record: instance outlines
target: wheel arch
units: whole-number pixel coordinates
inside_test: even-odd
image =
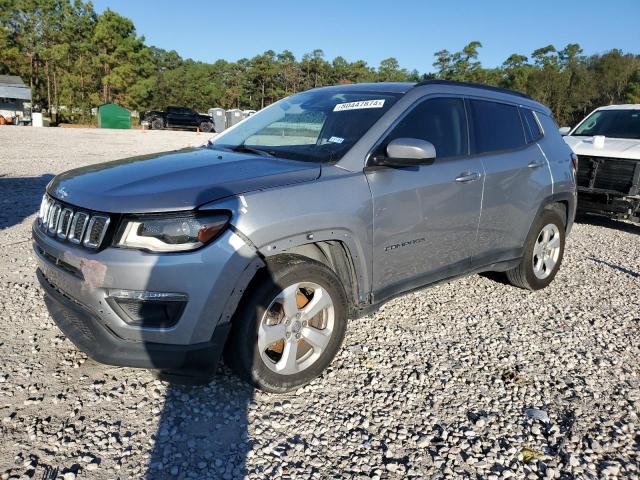
[[[569,192],[560,192],[546,197],[541,203],[534,219],[534,221],[539,217],[543,210],[552,210],[557,212],[564,220],[566,235],[570,233],[574,220],[576,208],[576,200],[575,193]]]
[[[250,294],[255,285],[269,276],[269,270],[275,266],[280,260],[293,256],[302,260],[307,259],[317,261],[332,270],[339,278],[346,293],[349,309],[349,316],[353,318],[357,309],[365,303],[361,291],[363,287],[356,264],[356,259],[352,256],[350,248],[345,242],[334,239],[323,240],[297,244],[277,251],[273,250],[266,255],[261,251],[256,249],[256,258],[236,281],[233,298],[229,299],[220,320],[222,322],[230,322],[243,297]]]
[[[349,302],[350,310],[360,303],[358,289],[358,280],[356,271],[350,251],[348,247],[344,242],[337,240],[323,240],[294,246],[280,253],[279,255],[284,254],[295,255],[314,260],[326,266],[334,272],[340,280],[347,296]]]

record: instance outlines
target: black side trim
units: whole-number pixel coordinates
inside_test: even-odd
[[[408,292],[424,286],[437,283],[445,279],[453,278],[464,275],[470,270],[470,260],[466,259],[433,272],[406,279],[373,292],[372,297],[374,303],[382,302]]]
[[[65,336],[90,357],[99,362],[111,365],[155,369],[171,369],[195,375],[209,375],[215,371],[222,353],[230,328],[230,323],[217,326],[210,342],[187,345],[178,345],[127,341],[118,337],[101,323],[98,319],[88,308],[66,295],[49,282],[39,268],[36,276],[45,292],[45,302],[51,316]]]
[[[375,312],[385,303],[393,299],[411,292],[433,287],[441,284],[446,283],[475,274],[490,271],[506,271],[518,265],[521,259],[517,258],[514,259],[488,264],[462,272],[443,277],[441,273],[427,275],[416,277],[374,293],[372,296],[374,300],[373,303],[354,310],[354,318],[361,318]],[[424,279],[433,278],[437,276],[438,280],[426,281]],[[468,260],[460,263],[466,263],[468,266]],[[453,271],[452,266],[447,268]]]

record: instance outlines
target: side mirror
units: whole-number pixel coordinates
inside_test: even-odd
[[[373,157],[373,164],[381,166],[412,166],[432,163],[436,156],[436,150],[434,145],[430,142],[424,140],[412,138],[398,138],[390,142],[386,148],[386,156]]]
[[[567,136],[571,131],[571,127],[561,127],[560,129],[559,127],[559,132],[561,135],[562,136]]]

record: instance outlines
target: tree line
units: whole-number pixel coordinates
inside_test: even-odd
[[[362,60],[350,61],[340,56],[329,60],[319,48],[297,59],[291,51],[275,52],[269,49],[262,54],[232,62],[221,60],[210,63],[184,59],[176,52],[147,45],[131,20],[109,9],[98,15],[91,2],[79,0],[0,0],[0,74],[19,75],[32,87],[34,108],[50,111],[64,105],[70,120],[82,121],[96,105],[113,101],[134,110],[162,109],[169,105],[187,106],[203,112],[214,106],[226,108],[259,109],[287,95],[315,87],[343,83],[444,79],[483,83],[521,91],[549,106],[560,124],[573,124],[596,106],[621,102],[640,103],[640,56],[615,49],[599,55],[585,55],[578,44],[570,44],[560,49],[550,45],[537,49],[528,56],[514,53],[496,68],[484,68],[477,57],[482,44],[475,40],[456,53],[441,49],[434,54],[433,72],[427,73],[402,68],[394,57],[383,59],[376,68]]]

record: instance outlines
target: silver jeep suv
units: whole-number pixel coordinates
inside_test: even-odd
[[[549,285],[558,271],[576,210],[575,157],[562,139],[548,109],[524,95],[500,89],[445,81],[415,83],[356,84],[314,89],[281,100],[216,137],[206,147],[127,159],[76,169],[57,176],[48,186],[33,233],[39,276],[51,316],[69,339],[96,361],[116,365],[151,368],[172,376],[211,378],[224,350],[227,363],[255,386],[276,393],[296,388],[321,374],[339,350],[349,318],[366,315],[391,298],[417,288],[483,271],[502,271],[514,286],[535,290]]]

